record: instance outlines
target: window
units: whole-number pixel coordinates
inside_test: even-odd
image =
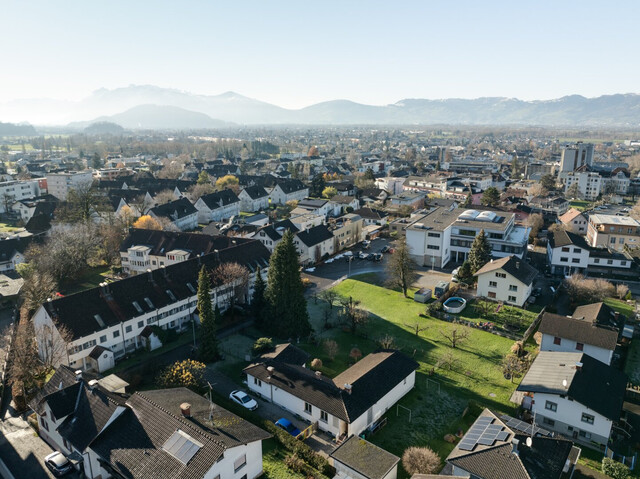
[[[599,258],[595,258],[594,260],[594,264],[598,264],[600,263],[600,259]]]
[[[40,417],[40,422],[42,426],[45,430],[49,431],[49,427],[47,421],[43,418],[45,417]]]
[[[557,403],[555,403],[550,401],[546,401],[545,405],[545,409],[555,412],[557,411]]]
[[[559,337],[554,337],[554,345],[561,345],[561,338]]]
[[[552,427],[555,426],[555,421],[546,417],[543,417],[543,422],[545,425],[552,426]]]
[[[506,278],[506,274],[505,273],[501,273],[497,272],[495,274],[496,277],[501,278]]]
[[[246,454],[244,454],[234,461],[234,472],[236,472],[243,468],[246,464]]]
[[[609,265],[613,264],[613,260],[609,259],[608,261],[607,259],[607,264]]]
[[[574,248],[574,253],[581,253],[581,249],[579,248]]]
[[[572,258],[572,263],[579,263],[580,261],[580,259],[578,258]]]
[[[594,424],[594,419],[595,419],[593,415],[590,415],[586,413],[582,413],[581,421],[590,424]]]
[[[439,250],[440,248],[439,246],[435,245],[427,245],[427,249],[434,250]]]
[[[428,234],[429,237],[435,237],[439,238],[440,237],[440,233],[436,233],[430,232]]]
[[[106,335],[102,335],[101,337],[100,335],[100,343],[105,343],[107,341],[107,337]]]
[[[516,296],[508,296],[508,301],[511,302],[516,302],[517,300]]]
[[[625,261],[621,261],[620,264],[622,266],[626,266],[627,262]]]
[[[497,287],[497,282],[495,281],[490,281],[489,284],[490,287],[495,287],[493,288]]]
[[[113,337],[116,338],[120,336],[120,332],[121,331],[117,330],[113,332]]]
[[[488,297],[490,298],[494,298],[495,300],[496,296],[496,293],[494,292],[488,292]]]
[[[137,326],[138,328],[142,328],[144,325],[144,321],[138,321]]]
[[[616,242],[616,238],[615,237],[611,237],[610,239],[610,243],[613,244],[617,243]]]
[[[254,377],[254,385],[258,385],[256,386],[261,387],[262,385],[262,383],[260,379]]]
[[[580,431],[579,434],[579,436],[585,439],[591,439],[591,433],[584,431]]]
[[[584,344],[579,342],[577,342],[576,345],[576,350],[581,351],[583,351],[584,347]]]
[[[509,291],[513,291],[514,292],[518,290],[517,285],[510,285],[509,287]]]
[[[308,403],[305,402],[304,411],[304,412],[308,414],[312,414],[312,405]]]
[[[320,414],[320,421],[327,423],[328,423],[328,413],[324,411],[321,411]]]
[[[568,247],[562,247],[561,251],[564,252],[570,252],[570,248]]]

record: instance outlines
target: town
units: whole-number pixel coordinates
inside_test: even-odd
[[[2,428],[0,475],[6,477],[169,478],[302,478],[377,479],[449,477],[493,479],[639,477],[640,411],[640,343],[636,299],[640,293],[640,142],[631,131],[585,132],[519,128],[274,128],[223,130],[201,134],[121,131],[104,122],[83,133],[4,136],[0,141],[0,297]]]

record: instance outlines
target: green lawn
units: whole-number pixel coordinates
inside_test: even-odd
[[[304,474],[295,472],[288,468],[283,462],[286,455],[287,451],[279,447],[275,439],[271,438],[262,442],[263,450],[263,464],[264,474],[260,477],[267,479],[304,479],[307,477]]]
[[[475,323],[492,322],[497,326],[513,333],[523,333],[534,321],[538,313],[511,306],[503,305],[498,309],[498,304],[493,302],[478,300],[468,301],[466,308],[460,314],[454,315],[462,319]],[[505,328],[505,324],[513,325],[513,329]],[[483,306],[483,308],[477,308],[476,303]],[[519,325],[519,329],[515,328]]]
[[[590,206],[591,202],[584,200],[577,200],[573,199],[575,200],[570,201],[570,206],[579,210],[582,211],[586,209]]]
[[[616,311],[625,316],[629,319],[633,319],[635,316],[635,303],[633,302],[630,304],[625,301],[612,298],[607,298],[603,302]]]
[[[100,266],[96,267],[90,268],[83,273],[81,277],[69,284],[61,287],[60,292],[65,295],[68,295],[82,291],[96,287],[102,282],[106,281],[106,276],[110,270],[110,266]]]
[[[628,349],[626,361],[624,370],[628,377],[630,382],[636,385],[640,385],[640,341],[632,341]]]

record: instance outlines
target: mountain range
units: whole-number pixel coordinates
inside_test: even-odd
[[[230,92],[217,95],[199,95],[178,90],[146,85],[133,85],[121,88],[98,90],[85,99],[75,102],[45,99],[35,100],[17,100],[0,104],[0,121],[28,122],[38,125],[67,125],[78,130],[96,122],[112,122],[128,129],[208,129],[236,125],[267,125],[290,124],[323,125],[418,125],[441,124],[468,125],[524,125],[578,127],[640,127],[640,94],[618,94],[589,98],[573,95],[551,100],[525,101],[513,98],[489,97],[474,99],[405,99],[392,104],[376,106],[357,103],[346,100],[327,101],[299,109],[288,109]]]

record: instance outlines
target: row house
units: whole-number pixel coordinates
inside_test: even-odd
[[[147,213],[155,219],[163,219],[168,221],[180,231],[194,230],[198,225],[198,211],[187,198],[183,197],[165,204],[153,207]]]
[[[240,200],[240,210],[244,212],[256,212],[266,210],[269,206],[269,195],[263,187],[255,185],[253,186],[248,186],[242,189],[238,195],[238,199]]]
[[[269,196],[271,204],[279,205],[283,205],[290,201],[301,201],[309,196],[309,188],[304,185],[300,180],[291,180],[287,179],[285,180],[278,180],[273,188],[269,192]]]
[[[194,206],[197,211],[197,222],[203,224],[207,224],[211,222],[220,221],[239,215],[240,211],[240,201],[238,197],[231,189],[227,189],[220,191],[201,196],[196,202]]]
[[[65,346],[66,357],[55,359],[76,369],[103,369],[91,355],[96,355],[95,351],[104,356],[102,363],[112,365],[116,359],[144,346],[141,335],[146,326],[155,326],[165,329],[186,330],[196,318],[198,273],[204,265],[210,272],[223,263],[237,263],[246,267],[249,273],[249,279],[246,284],[238,279],[226,284],[213,275],[211,296],[212,302],[222,310],[228,309],[232,301],[246,304],[251,297],[256,271],[260,268],[264,272],[268,267],[269,252],[260,242],[250,240],[218,252],[198,257],[111,283],[103,283],[99,286],[70,296],[50,300],[42,304],[34,315],[33,320],[36,330],[46,334],[36,334],[40,356],[47,355],[49,338],[64,342],[57,329],[61,325],[72,335]]]

